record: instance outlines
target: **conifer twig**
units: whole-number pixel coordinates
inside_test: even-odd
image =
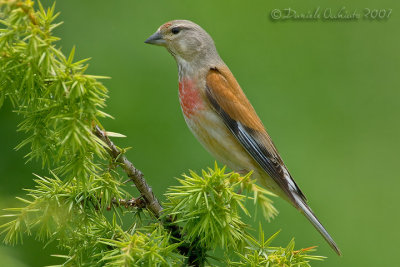
[[[151,188],[147,183],[142,172],[136,168],[134,166],[126,157],[120,149],[116,147],[103,130],[98,125],[94,125],[94,134],[108,145],[107,150],[112,158],[119,163],[127,175],[134,183],[145,201],[146,206],[157,218],[160,216],[163,209],[154,194]],[[189,243],[184,242],[177,247],[181,254],[188,257],[189,266],[200,266],[198,261],[199,255],[204,254],[201,246],[196,247]],[[163,219],[164,226],[170,231],[172,236],[177,240],[182,240],[181,229],[177,225],[173,223],[174,220],[170,215]],[[114,198],[113,204],[120,204],[122,203]]]
[[[147,183],[142,172],[136,168],[134,166],[126,157],[120,149],[116,147],[103,130],[101,130],[99,126],[96,125],[94,128],[94,132],[97,137],[107,144],[107,149],[110,155],[115,161],[119,163],[127,175],[132,181],[143,197],[146,202],[147,207],[157,218],[161,214],[162,208],[158,200],[155,196],[151,187]]]
[[[141,198],[133,198],[133,197],[130,199],[119,199],[113,198],[111,203],[116,206],[122,206],[126,208],[136,207],[137,208],[145,208],[146,206],[146,205],[145,201]],[[110,210],[111,209],[111,205],[106,209]]]

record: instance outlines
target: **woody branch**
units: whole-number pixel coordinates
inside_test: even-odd
[[[162,210],[162,208],[158,200],[155,196],[151,187],[147,183],[142,172],[136,168],[134,166],[126,157],[120,149],[116,147],[106,134],[105,132],[101,130],[99,126],[96,125],[94,129],[95,135],[103,141],[107,146],[106,148],[109,154],[115,161],[119,163],[122,168],[127,175],[135,185],[138,190],[141,194],[146,203],[147,208],[157,217],[159,217]]]

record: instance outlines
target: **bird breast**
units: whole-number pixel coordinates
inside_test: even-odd
[[[181,79],[179,83],[179,98],[181,107],[185,117],[191,118],[196,113],[200,110],[204,108],[204,105],[203,100],[200,94],[200,91],[196,89],[194,81],[189,79]]]

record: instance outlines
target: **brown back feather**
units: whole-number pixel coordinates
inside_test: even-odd
[[[264,169],[276,182],[283,190],[290,199],[294,200],[293,194],[298,194],[305,202],[306,199],[304,195],[291,177],[276,148],[255,111],[234,77],[228,68],[226,66],[210,69],[206,77],[207,94],[211,104],[223,118],[228,127],[248,152]],[[237,123],[239,123],[246,129],[238,129]]]
[[[233,119],[240,122],[245,126],[255,131],[263,144],[271,154],[281,162],[282,161],[271,139],[266,131],[264,126],[255,111],[253,107],[245,95],[240,86],[230,71],[227,67],[218,67],[218,69],[211,69],[206,77],[207,85],[212,92],[214,98],[225,112]]]

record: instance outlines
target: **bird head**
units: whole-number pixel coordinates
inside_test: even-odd
[[[208,33],[198,25],[188,20],[174,20],[164,24],[158,28],[158,30],[145,41],[145,43],[162,46],[164,46],[176,60],[180,63],[183,61],[193,63],[210,62],[219,60],[219,57],[215,47],[214,42]]]

